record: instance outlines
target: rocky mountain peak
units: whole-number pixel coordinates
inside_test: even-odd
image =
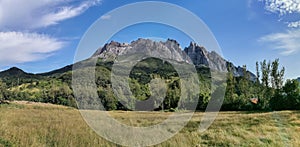
[[[167,45],[171,45],[175,46],[180,47],[180,45],[176,40],[172,39],[169,39],[169,37],[165,43]]]
[[[226,65],[226,61],[220,55],[215,52],[209,52],[202,46],[197,45],[195,42],[191,42],[189,46],[184,48],[183,51],[180,45],[176,40],[172,39],[168,39],[164,42],[159,40],[159,42],[147,39],[140,38],[134,41],[129,44],[121,43],[113,41],[104,45],[104,46],[96,51],[93,57],[99,57],[105,60],[113,60],[119,55],[133,51],[137,52],[138,51],[149,51],[153,54],[159,56],[166,57],[170,57],[175,60],[181,62],[185,62],[192,63],[197,66],[205,66],[215,70],[222,71],[227,71]]]
[[[96,51],[92,57],[97,57],[101,58],[105,61],[106,60],[114,60],[118,55],[122,55],[128,53],[134,54],[136,52],[145,52],[143,51],[151,52],[152,55],[156,55],[158,57],[168,57],[179,62],[183,62],[192,63],[196,66],[203,66],[211,68],[209,69],[225,72],[227,71],[228,63],[230,63],[220,56],[217,52],[213,51],[210,52],[205,49],[205,47],[199,45],[194,42],[190,42],[190,45],[182,50],[179,43],[173,39],[168,39],[164,42],[165,41],[155,41],[148,39],[140,38],[134,41],[129,44],[125,43],[121,43],[113,41],[104,45],[104,46]],[[240,68],[233,66],[232,70],[235,76],[244,76]],[[251,73],[251,79],[255,79],[255,75]]]
[[[113,59],[122,51],[126,49],[129,45],[125,43],[121,43],[113,41],[110,41],[112,42],[106,44],[101,48],[100,48],[94,53],[92,57],[98,57],[104,59]]]
[[[189,46],[184,49],[184,52],[188,55],[195,65],[204,65],[208,67],[209,65],[208,53],[206,49],[204,47],[200,46],[193,42],[191,42]]]
[[[139,53],[148,52],[146,53],[150,55],[154,55],[157,57],[168,57],[175,60],[181,62],[186,60],[182,54],[182,50],[179,45],[179,43],[175,40],[169,39],[165,42],[159,41],[160,42],[147,39],[140,38],[134,41],[133,41],[129,44],[124,43],[120,43],[113,41],[104,45],[103,47],[99,49],[94,53],[92,57],[96,57],[101,58],[104,60],[114,60],[117,56],[122,55],[129,53],[133,54],[138,52]]]

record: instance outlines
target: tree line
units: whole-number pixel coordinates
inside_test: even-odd
[[[264,60],[260,62],[256,62],[256,80],[250,79],[250,75],[245,64],[242,68],[244,73],[239,77],[234,76],[233,69],[234,65],[228,62],[228,72],[226,84],[218,85],[226,89],[223,104],[221,110],[287,110],[295,110],[300,108],[300,96],[299,84],[297,80],[288,80],[284,81],[285,68],[280,66],[279,59],[272,61]],[[130,73],[130,78],[129,85],[134,97],[130,102],[130,108],[127,108],[116,98],[111,85],[110,76],[111,70],[113,63],[98,62],[96,68],[96,81],[98,97],[104,105],[107,110],[129,110],[139,106],[135,104],[135,100],[146,100],[152,95],[149,84],[152,79],[159,78],[164,79],[167,87],[165,98],[155,98],[151,103],[158,110],[162,110],[175,111],[178,107],[178,103],[182,92],[180,86],[180,79],[174,68],[169,63],[156,59],[150,58],[137,64]],[[9,100],[23,100],[50,103],[76,107],[76,103],[72,89],[72,72],[68,71],[58,75],[37,80],[24,80],[30,82],[25,82],[18,85],[6,83],[12,83],[13,79],[6,79],[6,81],[0,81],[0,103]],[[197,110],[204,110],[210,99],[212,90],[217,90],[219,87],[211,87],[210,72],[209,68],[203,67],[197,67],[198,77],[200,80],[200,93],[198,99],[187,100],[191,104],[197,104]],[[82,95],[82,99],[89,96]],[[164,88],[161,84],[156,86]],[[87,91],[90,89],[84,89]]]
[[[297,79],[291,80],[287,79],[284,83],[284,78],[285,68],[279,66],[279,59],[275,59],[274,61],[270,61],[264,60],[261,62],[256,62],[256,80],[252,82],[249,78],[249,74],[245,65],[243,67],[243,73],[244,73],[242,77],[233,77],[233,73],[230,67],[228,69],[228,75],[226,91],[224,102],[222,109],[225,110],[281,110],[294,109],[292,110],[300,109],[300,102],[299,83]],[[257,103],[251,102],[251,99],[257,99]]]

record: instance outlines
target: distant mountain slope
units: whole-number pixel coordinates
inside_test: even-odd
[[[27,73],[20,69],[16,67],[13,67],[9,69],[4,71],[0,72],[0,77],[5,77],[9,76],[14,77],[31,77],[35,75],[33,74]]]
[[[59,69],[54,70],[49,72],[43,73],[38,74],[38,75],[43,76],[51,76],[55,75],[62,74],[64,73],[72,70],[73,65],[68,65],[64,67]]]
[[[8,85],[17,85],[28,82],[36,81],[43,78],[42,76],[30,73],[27,73],[20,69],[16,67],[13,67],[9,69],[4,71],[0,72],[0,79],[1,79]]]

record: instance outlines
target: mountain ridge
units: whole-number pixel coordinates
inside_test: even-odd
[[[206,48],[195,43],[191,42],[189,46],[182,49],[177,41],[173,39],[167,39],[165,42],[161,41],[155,41],[148,39],[140,38],[130,43],[121,43],[114,41],[109,42],[111,43],[107,43],[102,47],[101,47],[89,58],[96,58],[94,57],[100,58],[105,61],[110,61],[115,59],[119,55],[126,51],[130,48],[135,47],[140,47],[149,46],[154,48],[165,49],[175,60],[182,61],[190,63],[191,62],[196,66],[203,66],[211,68],[220,71],[227,71],[229,64],[233,64],[222,57],[214,51],[208,52]],[[19,75],[27,75],[39,77],[40,76],[52,76],[57,74],[61,74],[72,70],[73,63],[58,69],[47,72],[34,74],[25,72],[17,67],[13,67],[9,69],[0,72],[0,77],[4,77],[13,75],[17,75],[14,73],[19,73]],[[242,67],[234,65],[231,70],[236,78],[237,77],[243,76],[243,71]],[[250,74],[250,78],[253,82],[256,78],[256,77],[252,72],[248,71]],[[172,52],[172,50],[178,51],[178,53]]]
[[[195,43],[196,42],[191,42],[190,45],[182,49],[177,41],[173,39],[167,39],[165,42],[161,41],[154,41],[147,39],[140,38],[130,43],[121,43],[114,41],[110,41],[112,42],[106,44],[102,47],[97,50],[91,57],[94,58],[100,58],[104,60],[104,61],[108,61],[115,60],[117,56],[124,54],[126,50],[130,50],[140,44],[140,46],[146,46],[151,49],[146,50],[150,50],[153,48],[164,50],[164,47],[177,51],[180,54],[175,54],[170,51],[172,53],[165,56],[171,57],[178,61],[187,61],[188,63],[192,62],[196,66],[203,66],[208,67],[212,69],[224,72],[227,72],[228,66],[234,64],[221,57],[217,52],[213,51],[210,52],[206,50],[206,48]],[[230,67],[232,72],[235,77],[243,76],[243,69],[241,66],[237,66],[233,65],[235,66]],[[250,75],[250,80],[255,82],[256,76],[252,72],[248,71]]]

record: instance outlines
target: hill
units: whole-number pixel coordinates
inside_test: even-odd
[[[4,71],[0,72],[0,79],[8,85],[11,86],[16,86],[21,84],[30,82],[37,81],[41,79],[43,79],[43,77],[39,75],[30,73],[27,73],[20,69],[16,67],[13,67],[9,69]]]

